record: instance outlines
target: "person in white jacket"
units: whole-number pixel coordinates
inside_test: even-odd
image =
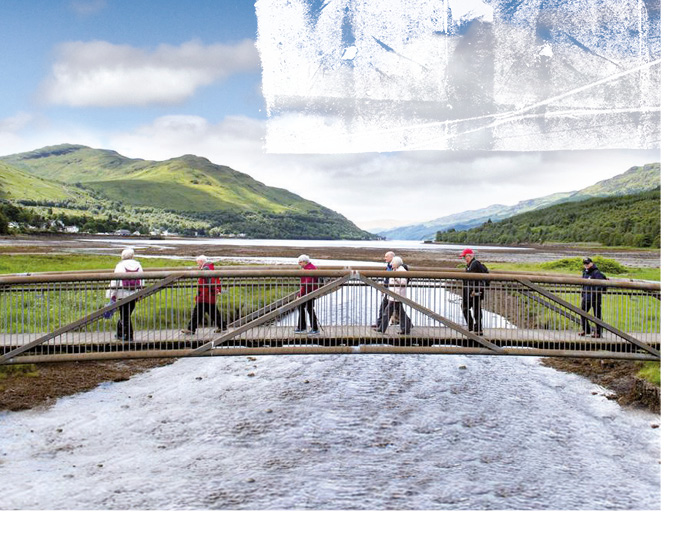
[[[112,280],[106,294],[107,297],[114,301],[124,298],[133,294],[144,286],[144,279],[125,279],[123,280]],[[131,316],[136,304],[136,299],[118,308],[120,315],[117,325],[115,339],[125,341],[132,341],[134,332],[131,320]],[[142,273],[143,269],[140,263],[134,259],[134,250],[131,248],[125,248],[121,254],[121,260],[115,267],[114,273]]]
[[[392,296],[388,296],[388,304],[384,309],[378,331],[384,333],[388,327],[391,316],[396,312],[399,318],[400,334],[409,335],[413,324],[410,318],[405,311],[402,303]],[[408,278],[401,278],[395,277],[389,279],[389,290],[398,295],[406,298]],[[391,261],[391,271],[406,272],[406,270],[403,266],[403,261],[401,257],[395,256]]]

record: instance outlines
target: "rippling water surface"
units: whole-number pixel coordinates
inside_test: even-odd
[[[658,509],[660,504],[659,430],[651,427],[657,416],[623,409],[603,396],[604,391],[582,378],[542,366],[536,359],[463,356],[382,355],[318,355],[185,359],[114,384],[61,400],[51,409],[7,414],[0,418],[0,477],[5,488],[0,509],[635,509]]]

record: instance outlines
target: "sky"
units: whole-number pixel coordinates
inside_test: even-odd
[[[337,211],[364,229],[386,228],[425,221],[494,204],[511,204],[556,192],[576,190],[624,172],[632,166],[660,161],[659,32],[658,2],[634,0],[528,0],[522,3],[505,0],[262,0],[201,0],[3,0],[0,4],[0,156],[66,143],[114,150],[127,157],[163,160],[192,153],[248,174],[267,185],[284,188]]]

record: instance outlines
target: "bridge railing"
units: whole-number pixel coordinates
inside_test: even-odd
[[[504,355],[536,355],[660,360],[661,291],[659,283],[614,280],[598,281],[569,276],[528,275],[507,273],[486,275],[431,269],[402,273],[371,269],[321,269],[311,272],[288,268],[235,268],[212,271],[156,270],[139,275],[92,272],[3,276],[0,281],[0,363],[15,363],[140,357],[261,354],[270,353],[470,353]],[[204,315],[193,333],[181,332],[189,328],[201,282],[210,282],[220,279],[220,293],[215,299],[220,318]],[[480,283],[483,332],[469,331],[463,308],[463,289]],[[384,332],[372,329],[377,323],[387,297],[396,301],[410,319],[410,331],[401,332],[407,325],[387,317],[389,324]],[[125,279],[142,279],[144,286],[110,306],[105,294],[110,285]],[[307,332],[296,332],[301,305],[312,299],[320,330],[310,334],[310,318],[306,312]],[[132,301],[135,306],[131,316],[132,337],[117,340],[117,320]],[[603,304],[601,320],[581,307],[582,295],[589,291]],[[318,278],[312,292],[300,297],[301,275]],[[408,279],[405,295],[393,293],[390,278]],[[593,331],[601,328],[601,337],[581,336],[583,319]]]

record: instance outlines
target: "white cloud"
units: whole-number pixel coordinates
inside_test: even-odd
[[[19,112],[13,116],[0,119],[0,133],[6,133],[4,134],[13,133],[19,131],[28,125],[33,120],[33,116],[31,114],[24,112]]]
[[[264,152],[265,122],[244,117],[228,117],[216,124],[196,116],[165,116],[130,133],[109,137],[109,146],[126,156],[161,160],[190,153],[207,157],[212,161],[246,173],[265,184],[284,188],[339,212],[363,227],[374,227],[378,219],[404,220],[406,224],[426,221],[470,209],[482,208],[496,203],[511,205],[519,201],[557,192],[576,190],[625,171],[632,166],[659,161],[658,150],[623,150],[503,153],[497,152],[416,152],[340,154],[273,154]]]
[[[390,219],[404,225],[431,220],[470,209],[482,208],[496,203],[510,205],[520,201],[558,192],[576,190],[621,173],[631,167],[660,160],[659,150],[621,150],[504,153],[490,152],[420,151],[388,153],[328,154],[272,154],[264,152],[265,121],[239,116],[229,116],[215,123],[198,116],[166,115],[125,133],[56,124],[22,114],[0,120],[0,156],[65,142],[115,150],[127,157],[163,160],[188,154],[198,155],[245,173],[270,186],[281,187],[339,212],[363,228],[375,228],[379,220]]]
[[[42,88],[42,97],[47,103],[77,107],[143,106],[153,104],[171,105],[180,103],[191,97],[198,88],[212,84],[235,73],[257,71],[260,63],[253,41],[248,39],[234,45],[221,44],[205,45],[198,41],[189,41],[178,46],[160,45],[153,51],[101,41],[63,43],[57,49],[57,59],[52,68],[52,73],[45,81]]]
[[[107,0],[72,0],[68,6],[79,15],[82,16],[88,16],[99,12],[103,10],[107,7]]]

